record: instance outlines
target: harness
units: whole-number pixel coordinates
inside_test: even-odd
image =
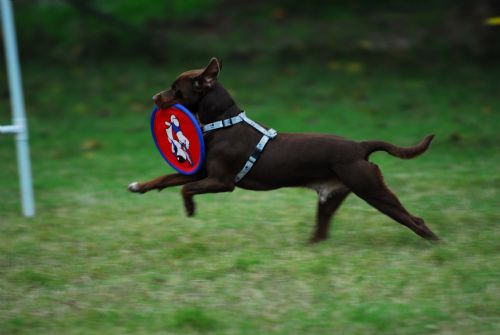
[[[269,140],[274,139],[277,135],[277,131],[271,128],[270,129],[266,129],[252,120],[247,117],[243,110],[241,113],[234,117],[218,121],[204,125],[202,128],[203,133],[205,133],[222,128],[226,128],[239,123],[244,122],[248,124],[258,131],[263,134],[255,149],[246,162],[244,166],[239,173],[235,176],[235,183],[239,182],[252,168],[260,156]]]

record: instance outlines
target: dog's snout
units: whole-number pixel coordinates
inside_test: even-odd
[[[153,101],[157,101],[159,98],[160,94],[159,93],[152,96]]]

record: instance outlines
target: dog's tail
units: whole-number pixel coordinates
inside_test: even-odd
[[[397,157],[404,159],[409,159],[418,156],[426,151],[434,137],[434,134],[426,136],[419,144],[411,147],[399,147],[389,143],[381,141],[368,141],[360,142],[366,147],[366,159],[372,153],[378,151],[385,151],[390,154]]]

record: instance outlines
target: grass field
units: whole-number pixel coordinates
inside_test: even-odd
[[[141,195],[127,193],[126,184],[171,172],[158,154],[149,134],[150,96],[170,84],[171,79],[188,66],[181,64],[162,68],[144,63],[102,64],[70,68],[29,65],[24,67],[26,99],[30,127],[37,207],[36,219],[21,218],[13,139],[4,135],[0,139],[0,334],[201,334],[500,334],[500,234],[499,221],[500,105],[498,87],[499,71],[474,66],[405,68],[378,67],[361,61],[344,60],[319,64],[224,64],[221,80],[251,117],[281,131],[329,132],[355,139],[383,139],[403,146],[417,143],[425,134],[436,133],[436,140],[426,155],[406,162],[382,153],[371,156],[385,174],[385,179],[410,211],[423,218],[445,243],[430,244],[351,195],[333,222],[330,240],[317,245],[306,244],[314,222],[317,195],[308,190],[286,189],[270,192],[236,191],[230,194],[198,196],[198,216],[185,218],[178,188]],[[7,94],[0,100],[0,124],[9,123]]]

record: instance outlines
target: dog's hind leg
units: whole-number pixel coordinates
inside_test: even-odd
[[[328,236],[328,232],[330,223],[332,218],[336,211],[340,206],[348,195],[349,195],[350,191],[343,191],[343,192],[334,194],[324,199],[320,196],[317,207],[316,227],[312,237],[311,236],[310,242],[313,243],[319,242],[325,240]]]
[[[406,210],[395,195],[389,189],[384,183],[382,175],[378,166],[367,161],[361,160],[350,164],[334,166],[335,171],[343,183],[357,195],[374,207],[391,218],[415,232],[418,235],[429,240],[440,240],[426,225],[422,219],[412,215]]]
[[[141,183],[137,182],[134,182],[128,185],[128,190],[132,192],[139,193],[145,193],[151,190],[155,189],[159,191],[167,187],[183,185],[187,183],[192,182],[203,179],[206,175],[203,173],[197,173],[193,175],[185,175],[178,173],[161,176],[149,181]]]

